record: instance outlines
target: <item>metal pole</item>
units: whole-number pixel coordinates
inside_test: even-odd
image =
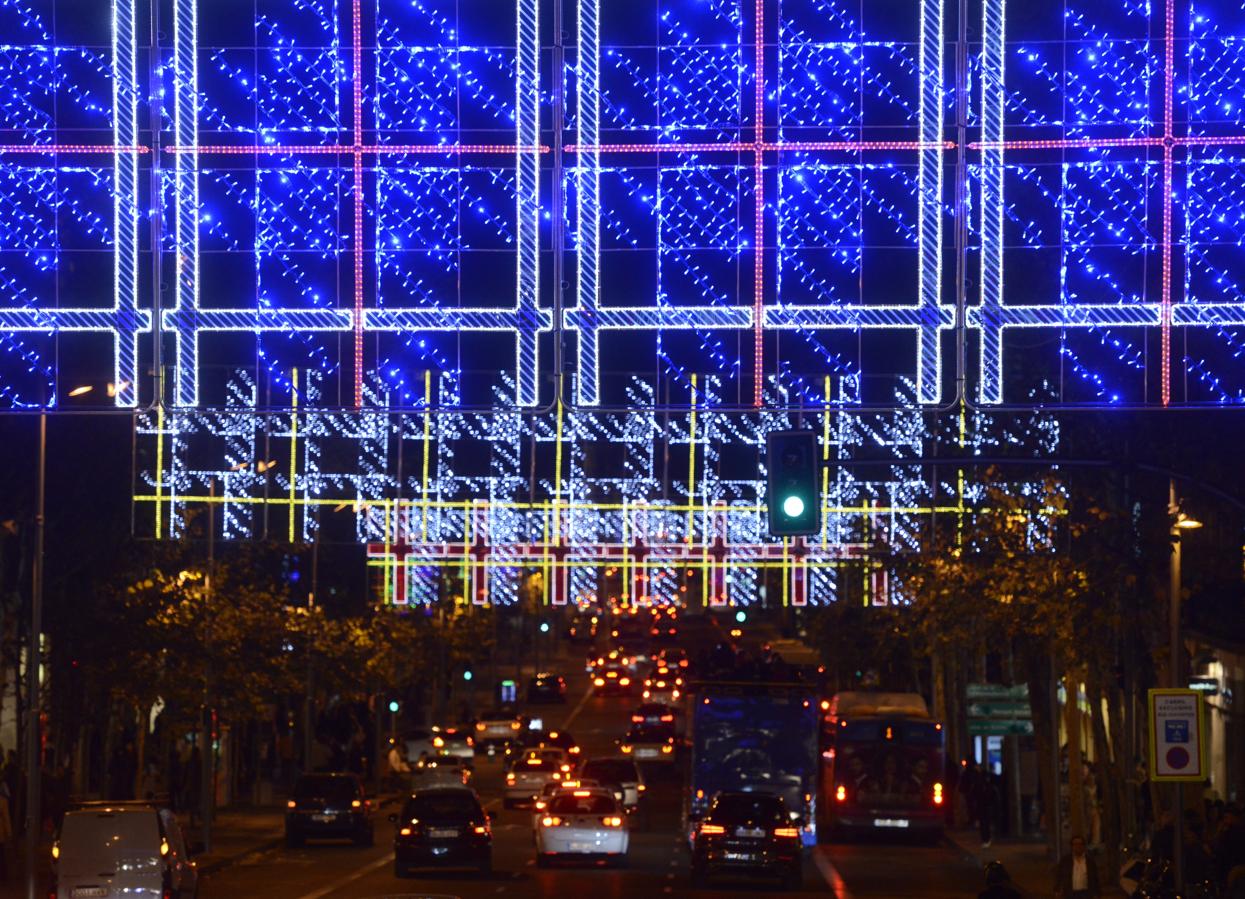
[[[215,795],[215,770],[213,728],[213,717],[211,703],[211,623],[214,565],[214,529],[216,484],[214,477],[209,480],[209,497],[207,523],[208,566],[205,578],[205,604],[207,612],[205,623],[205,636],[207,640],[209,663],[205,670],[203,712],[201,731],[201,803],[203,850],[204,854],[211,853],[211,827]]]
[[[304,772],[309,772],[312,768],[311,761],[313,746],[314,712],[313,694],[314,690],[314,659],[313,648],[309,640],[306,650],[306,671],[305,694],[303,707],[302,750],[302,767]],[[314,615],[314,610],[318,588],[318,551],[321,530],[317,506],[316,530],[312,550],[311,590],[308,600],[309,632],[311,627],[310,616]]]
[[[32,568],[31,628],[26,661],[28,720],[26,731],[26,881],[28,899],[35,899],[36,887],[36,856],[41,834],[41,761],[39,725],[42,612],[43,599],[46,492],[46,413],[41,413],[39,424],[39,444],[37,470],[34,556]]]
[[[1169,605],[1169,686],[1176,689],[1181,686],[1182,657],[1181,646],[1181,538],[1179,529],[1175,525],[1179,508],[1176,492],[1175,478],[1169,480],[1169,508],[1170,534],[1172,549],[1170,562]],[[1184,889],[1184,854],[1183,847],[1184,831],[1183,784],[1177,781],[1174,785],[1173,811],[1174,815],[1173,864],[1174,887],[1178,893]]]

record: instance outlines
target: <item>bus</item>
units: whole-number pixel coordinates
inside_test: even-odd
[[[935,839],[942,834],[945,817],[944,769],[945,762],[942,724],[932,719],[920,694],[855,691],[838,693],[828,702],[822,702],[821,752],[822,764],[822,828],[831,837],[853,833],[909,832]]]

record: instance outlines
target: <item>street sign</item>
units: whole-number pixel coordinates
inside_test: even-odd
[[[1028,701],[1028,684],[1020,684],[1012,686],[993,684],[969,683],[966,690],[966,695],[969,700],[1001,700]]]
[[[1023,719],[968,719],[968,730],[971,735],[980,736],[1009,735],[1030,736],[1034,733],[1032,720]]]
[[[992,700],[982,700],[968,703],[968,717],[973,718],[1030,718],[1031,710],[1028,701]]]
[[[1151,780],[1158,782],[1200,782],[1206,778],[1205,739],[1201,694],[1197,690],[1183,689],[1150,689],[1149,694],[1149,735]]]
[[[1216,696],[1219,692],[1219,683],[1218,678],[1212,677],[1191,677],[1189,684],[1189,689],[1198,691],[1204,696]]]

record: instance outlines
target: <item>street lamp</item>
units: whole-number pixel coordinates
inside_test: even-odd
[[[1181,628],[1182,558],[1182,539],[1183,533],[1203,527],[1201,522],[1185,512],[1182,502],[1177,498],[1175,480],[1171,479],[1169,483],[1169,537],[1172,545],[1169,576],[1169,648],[1168,681],[1171,688],[1181,688],[1183,676]],[[1184,869],[1183,848],[1184,832],[1183,784],[1177,781],[1173,806],[1174,828],[1173,853],[1173,878],[1177,892],[1184,888]]]

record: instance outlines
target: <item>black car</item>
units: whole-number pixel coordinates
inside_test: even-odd
[[[362,846],[372,846],[374,839],[374,827],[370,800],[366,797],[362,782],[355,774],[310,774],[301,776],[296,783],[292,798],[288,799],[285,820],[285,834],[287,846],[298,847],[311,838],[347,838]]]
[[[778,877],[787,889],[798,889],[802,882],[802,848],[800,822],[792,819],[781,797],[767,794],[742,792],[723,792],[716,796],[706,814],[695,824],[691,880],[694,886],[703,887],[712,875]]]
[[[475,791],[465,787],[446,786],[417,791],[406,800],[400,813],[389,816],[396,826],[394,841],[394,875],[399,878],[409,876],[412,869],[427,867],[470,867],[486,875],[492,871],[492,838],[489,815],[485,812]]]
[[[554,703],[565,703],[567,688],[565,679],[560,675],[549,673],[539,673],[530,679],[527,690],[527,702],[531,704]]]

